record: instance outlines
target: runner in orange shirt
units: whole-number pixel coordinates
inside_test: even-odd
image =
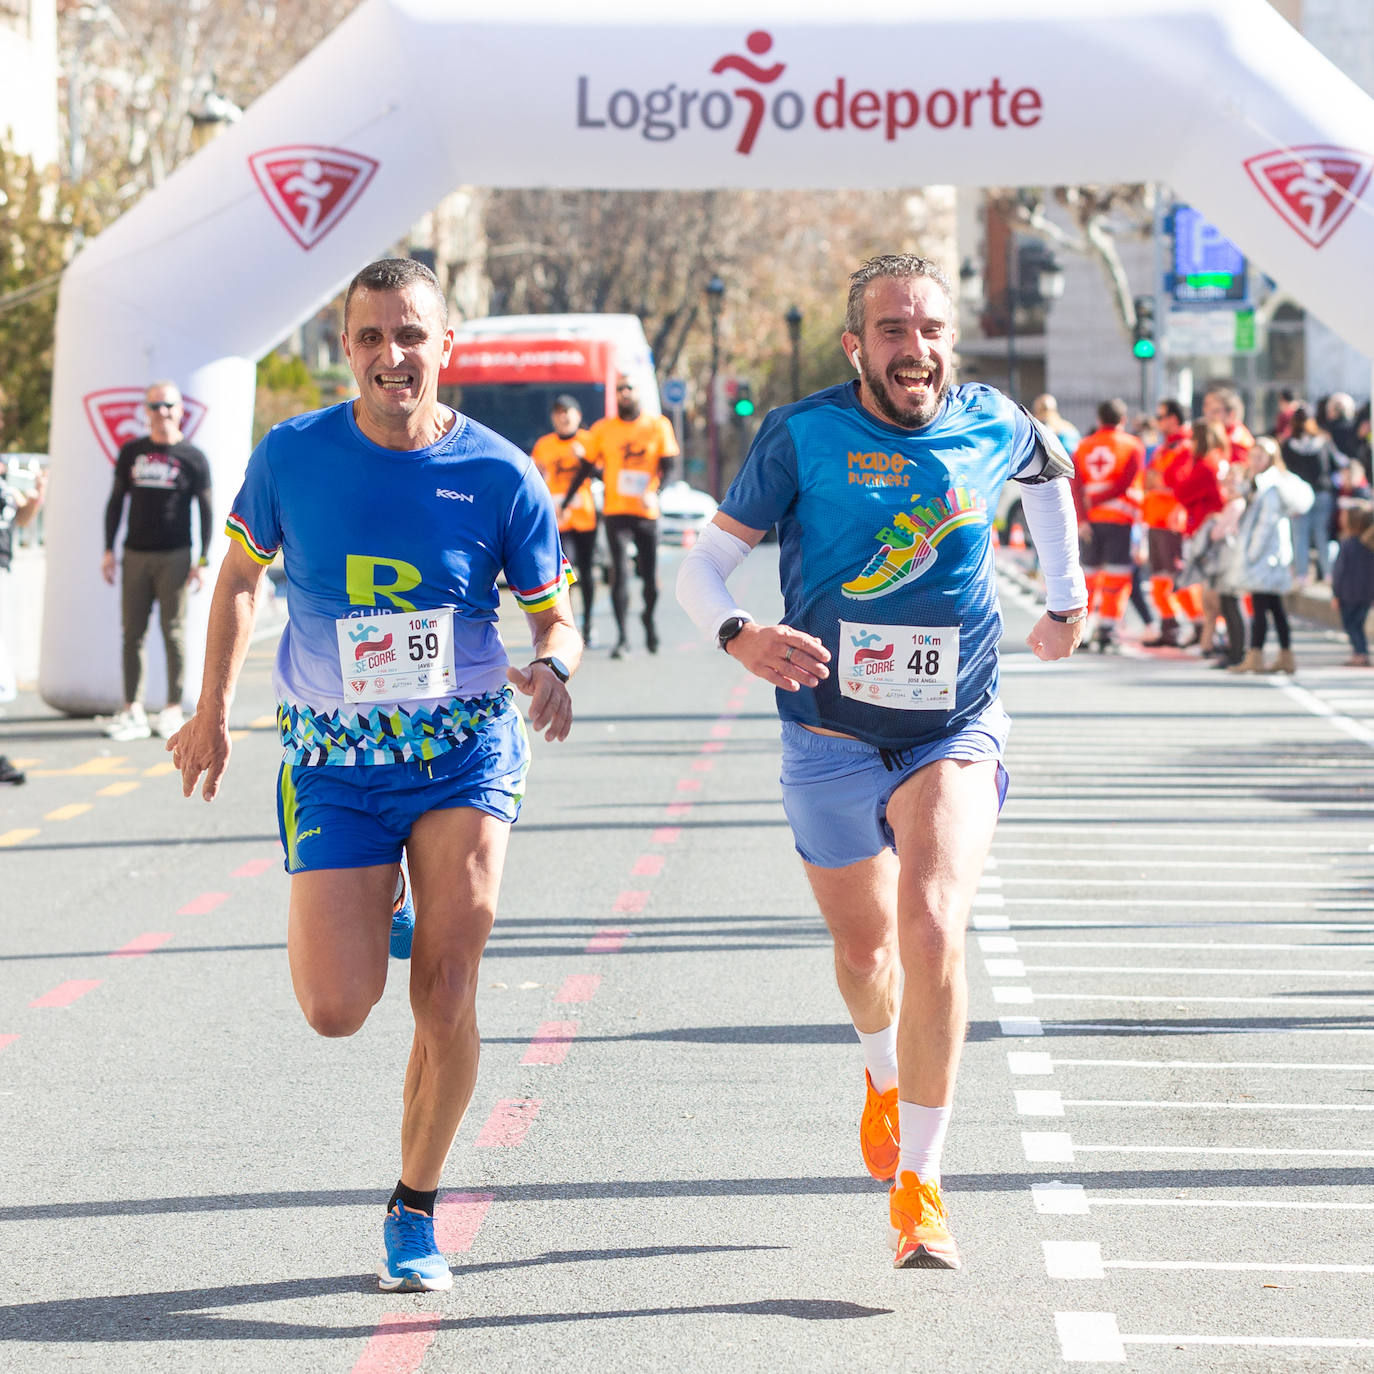
[[[558,511],[558,525],[565,556],[575,569],[583,605],[582,638],[589,647],[592,643],[592,614],[595,586],[595,548],[598,514],[590,485],[583,481],[571,498],[566,500],[587,456],[589,432],[581,428],[582,413],[578,403],[572,395],[564,394],[555,398],[551,414],[553,431],[540,437],[533,446],[531,457],[550,490]]]
[[[603,508],[611,559],[611,589],[618,636],[611,658],[623,658],[629,650],[626,622],[628,603],[627,553],[631,541],[635,546],[636,568],[643,590],[643,622],[649,653],[657,653],[659,644],[654,615],[658,595],[657,562],[659,491],[679,450],[670,422],[664,415],[643,415],[635,385],[628,376],[620,374],[616,386],[617,416],[600,419],[591,427],[587,448],[588,456],[581,475],[574,482],[573,493],[594,467],[601,469],[604,482]]]
[[[1180,401],[1168,398],[1158,403],[1156,418],[1162,439],[1145,469],[1142,515],[1147,534],[1151,599],[1161,618],[1159,634],[1155,638],[1141,641],[1145,646],[1179,646],[1180,623],[1195,620],[1188,603],[1181,602],[1175,588],[1175,580],[1182,567],[1182,543],[1187,514],[1164,477],[1165,469],[1190,446],[1192,430]]]
[[[1090,609],[1095,606],[1098,616],[1096,644],[1100,653],[1113,644],[1132,581],[1131,533],[1140,510],[1144,451],[1143,443],[1125,430],[1126,403],[1114,398],[1098,406],[1099,429],[1082,440],[1074,454],[1075,474],[1072,485],[1080,523],[1080,536],[1087,547],[1083,563],[1087,576]]]

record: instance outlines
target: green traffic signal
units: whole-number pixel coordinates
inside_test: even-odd
[[[1133,353],[1136,358],[1142,360],[1149,360],[1154,358],[1156,354],[1156,345],[1154,340],[1146,338],[1136,339],[1133,345]]]
[[[751,416],[755,411],[755,406],[751,398],[744,397],[737,399],[734,405],[734,412],[736,416],[743,417]]]

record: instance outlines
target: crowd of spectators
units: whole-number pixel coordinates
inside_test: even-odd
[[[1098,413],[1104,424],[1073,447],[1075,496],[1084,537],[1097,648],[1112,648],[1121,611],[1120,571],[1104,564],[1092,543],[1104,517],[1131,520],[1133,603],[1149,627],[1143,646],[1194,651],[1232,673],[1293,673],[1296,667],[1284,597],[1298,589],[1331,596],[1350,642],[1349,667],[1369,667],[1365,620],[1374,602],[1374,513],[1370,484],[1370,408],[1339,392],[1313,403],[1283,391],[1270,432],[1256,436],[1246,425],[1243,401],[1235,386],[1221,382],[1207,388],[1196,420],[1173,398],[1161,400],[1153,416],[1138,415],[1114,432],[1107,419],[1126,410],[1120,401],[1104,402]],[[1277,647],[1274,657],[1265,657],[1272,632]]]

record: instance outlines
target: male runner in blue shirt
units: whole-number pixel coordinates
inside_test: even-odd
[[[279,647],[274,678],[285,753],[277,786],[279,822],[291,887],[287,950],[297,999],[311,1027],[326,1037],[357,1032],[385,988],[393,900],[402,850],[408,858],[417,912],[409,986],[416,1031],[405,1080],[400,1179],[387,1206],[382,1289],[448,1289],[452,1275],[434,1240],[433,1211],[441,1171],[474,1087],[478,1058],[475,994],[479,960],[493,921],[510,826],[518,814],[529,756],[524,727],[509,684],[530,697],[530,724],[551,740],[566,738],[572,720],[567,681],[582,652],[568,605],[556,517],[545,486],[526,454],[437,400],[437,380],[453,343],[444,297],[429,269],[408,259],[375,262],[356,276],[346,295],[343,342],[360,398],[276,426],[254,452],[228,523],[231,544],[214,593],[201,698],[195,716],[168,742],[189,798],[204,773],[203,796],[213,801],[229,759],[229,702],[249,644],[260,574],[282,552],[292,615]],[[531,626],[535,651],[527,668],[510,668],[497,627],[497,577],[502,569]]]
[[[951,386],[955,332],[949,281],[935,264],[912,254],[875,257],[852,275],[842,344],[859,378],[770,412],[716,517],[681,565],[677,594],[695,621],[748,670],[779,688],[784,806],[816,900],[834,939],[837,981],[863,1046],[868,1085],[860,1138],[863,1161],[875,1178],[891,1180],[889,1210],[898,1267],[959,1268],[939,1188],[941,1157],[967,1015],[964,930],[1008,782],[1001,760],[1009,723],[998,699],[997,644],[1001,631],[990,530],[1007,477],[1026,483],[1022,505],[1047,579],[1047,610],[1026,641],[1042,660],[1068,656],[1081,640],[1086,600],[1067,476],[1073,466],[1054,437],[1003,395],[983,385]],[[735,604],[724,581],[774,523],[779,532],[784,622],[763,627]]]

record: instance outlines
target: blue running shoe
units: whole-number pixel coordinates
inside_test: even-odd
[[[398,887],[391,920],[390,951],[392,957],[401,960],[409,959],[411,955],[415,918],[415,911],[406,872],[403,866],[398,874]]]
[[[452,1274],[435,1241],[433,1218],[426,1214],[407,1210],[399,1199],[385,1218],[384,1228],[385,1260],[378,1270],[379,1284],[382,1291],[446,1291],[452,1287]]]

